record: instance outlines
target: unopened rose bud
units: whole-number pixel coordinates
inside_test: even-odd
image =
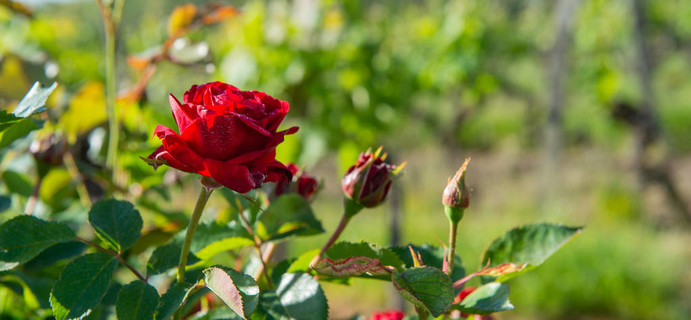
[[[388,194],[393,180],[402,169],[406,163],[396,166],[385,162],[386,154],[383,154],[380,158],[381,147],[374,154],[369,151],[361,153],[357,162],[347,170],[342,180],[342,188],[347,198],[354,203],[363,207],[374,207],[382,203]]]
[[[465,173],[470,159],[466,159],[454,176],[450,178],[444,191],[442,197],[442,202],[445,207],[447,215],[451,221],[456,223],[461,220],[463,214],[463,210],[469,206],[470,197],[470,193],[465,183]]]
[[[297,165],[290,163],[285,165],[292,174],[292,179],[285,178],[280,180],[276,183],[276,187],[274,193],[275,196],[279,196],[283,194],[292,192],[297,193],[305,199],[309,201],[314,197],[319,189],[319,181],[314,177],[308,174],[303,169],[302,172]]]

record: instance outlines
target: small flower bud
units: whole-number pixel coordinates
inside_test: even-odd
[[[467,158],[463,164],[452,178],[448,182],[442,197],[442,203],[446,206],[465,209],[469,206],[470,197],[470,193],[465,184],[465,175],[468,163],[471,160]]]
[[[386,154],[379,156],[381,152],[381,146],[373,155],[369,150],[361,154],[357,162],[347,170],[342,180],[342,188],[347,198],[358,205],[369,208],[377,206],[383,202],[388,194],[393,180],[402,169],[405,163],[398,166],[392,165],[385,162]]]
[[[274,196],[279,196],[285,193],[297,193],[305,199],[309,201],[313,199],[319,189],[319,181],[314,177],[308,174],[303,169],[302,172],[297,165],[290,163],[286,164],[286,166],[293,176],[291,180],[287,179],[282,179],[278,181],[274,192]]]
[[[465,184],[465,175],[468,163],[471,160],[467,158],[463,164],[452,178],[448,182],[442,196],[442,202],[445,208],[445,213],[452,224],[457,224],[462,218],[465,210],[469,205],[470,197],[470,193]]]

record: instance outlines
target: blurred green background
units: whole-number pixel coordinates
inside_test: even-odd
[[[580,236],[541,267],[512,282],[512,301],[517,310],[497,315],[497,319],[690,319],[691,311],[691,55],[691,1],[595,0],[527,1],[523,0],[381,1],[280,0],[276,1],[228,1],[242,12],[234,18],[193,31],[173,44],[178,63],[159,62],[140,100],[118,102],[123,128],[121,166],[131,173],[128,186],[133,198],[154,188],[173,172],[153,171],[137,157],[148,155],[159,143],[151,136],[156,123],[175,128],[168,104],[168,92],[180,97],[193,84],[221,80],[245,90],[260,90],[292,104],[285,126],[300,125],[300,131],[279,147],[279,159],[298,163],[325,180],[325,188],[313,207],[327,230],[333,230],[340,215],[340,176],[363,149],[383,145],[395,162],[408,161],[404,176],[397,185],[387,206],[358,215],[344,235],[343,240],[367,240],[387,245],[392,239],[391,215],[400,216],[400,243],[445,243],[448,230],[439,198],[447,180],[467,156],[472,158],[467,180],[474,194],[460,229],[459,252],[468,270],[478,269],[481,251],[494,238],[516,225],[542,221],[588,226]],[[92,128],[105,122],[104,97],[103,25],[94,1],[21,1],[34,11],[29,17],[0,4],[0,107],[10,110],[35,81],[61,84],[49,102],[45,130],[63,132],[73,144],[84,143],[86,162],[103,163],[105,153],[95,144],[105,131]],[[126,62],[128,56],[150,53],[168,38],[168,15],[187,1],[127,1],[118,33],[116,67],[118,92],[126,95],[142,76]],[[344,318],[398,306],[394,293],[380,282],[359,280],[349,287],[325,283],[332,318]],[[69,214],[76,188],[65,169],[46,176],[37,215]],[[30,183],[34,172],[21,161],[29,142],[42,134],[40,130],[2,154],[3,190],[17,191],[10,178]],[[192,206],[195,190],[187,199],[141,203],[151,214],[148,225],[165,224],[158,211],[181,211],[180,205]],[[288,254],[320,246],[328,235],[295,241]],[[226,203],[217,198],[208,211],[223,211]],[[14,200],[13,209],[22,210],[22,200]],[[8,308],[13,300],[6,297],[1,306]]]

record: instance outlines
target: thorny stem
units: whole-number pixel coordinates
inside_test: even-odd
[[[206,187],[202,187],[196,204],[188,226],[186,232],[185,238],[181,252],[177,273],[177,281],[180,283],[184,283],[185,271],[192,240],[205,206],[213,189],[207,189]]]
[[[98,244],[78,236],[76,240],[84,243],[97,249],[98,250],[111,255],[118,259],[119,262],[126,267],[138,278],[142,281],[147,282],[147,279],[144,277],[122,257],[120,253],[114,251],[103,247]]]
[[[328,249],[335,243],[342,233],[350,220],[353,216],[346,213],[344,213],[337,227],[327,242],[323,247],[320,252],[310,263],[310,267],[314,268],[318,262],[323,256]]]

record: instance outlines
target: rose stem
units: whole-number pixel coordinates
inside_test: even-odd
[[[76,240],[84,243],[97,249],[98,250],[111,255],[117,258],[119,262],[129,269],[134,275],[142,281],[147,282],[147,279],[145,278],[133,267],[122,257],[120,253],[107,249],[94,242],[87,240],[78,236]]]
[[[64,163],[67,169],[73,180],[77,181],[77,193],[81,203],[85,207],[91,207],[92,203],[88,190],[85,183],[85,180],[78,167],[71,151],[67,150],[63,156]]]
[[[256,278],[263,274],[266,279],[268,285],[271,290],[275,286],[268,274],[267,267],[266,263],[271,256],[273,250],[273,246],[267,250],[271,250],[267,257],[265,261],[261,251],[262,241],[254,232],[249,222],[242,212],[240,212],[239,215],[241,219],[244,224],[246,229],[250,235],[254,238],[254,246],[261,264],[260,269],[255,277]]]
[[[418,319],[421,320],[427,320],[429,316],[428,317],[428,313],[425,307],[420,306],[416,306],[415,309],[418,315]]]
[[[446,270],[448,275],[451,275],[453,271],[455,256],[456,245],[457,239],[457,233],[459,222],[450,222],[449,245],[449,254],[447,259],[448,263],[448,270]]]
[[[117,176],[116,163],[117,165],[117,145],[119,138],[119,126],[115,104],[116,87],[115,62],[115,47],[116,27],[119,22],[124,4],[124,0],[114,0],[114,5],[113,10],[103,4],[102,0],[95,0],[97,4],[103,19],[105,34],[105,59],[106,75],[105,79],[106,85],[106,108],[108,120],[109,131],[109,135],[106,164],[109,169],[112,170],[113,184]]]
[[[193,213],[186,231],[185,239],[183,245],[181,252],[180,259],[177,271],[177,281],[180,283],[184,283],[185,271],[189,252],[193,236],[197,227],[204,208],[213,189],[207,189],[206,187],[202,187],[201,191],[197,200]]]
[[[323,256],[328,249],[335,243],[341,234],[344,230],[353,215],[351,215],[344,213],[336,229],[327,242],[323,247],[320,252],[310,263],[310,267],[314,268],[318,262]]]
[[[30,215],[32,215],[39,197],[40,189],[41,186],[43,181],[43,176],[39,176],[35,185],[32,193],[26,204],[25,209],[25,214]]]

